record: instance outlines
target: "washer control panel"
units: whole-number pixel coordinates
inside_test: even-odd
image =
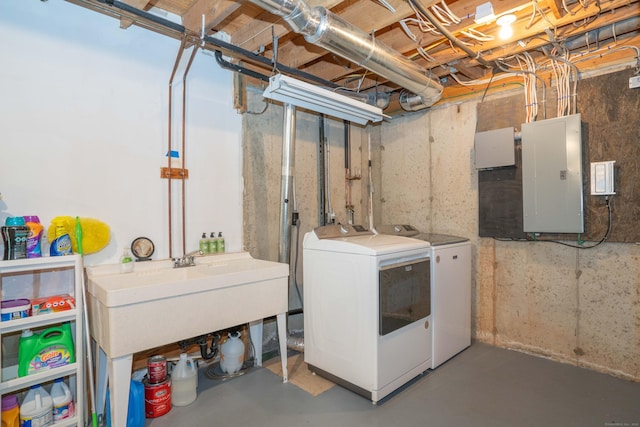
[[[314,232],[319,239],[325,239],[356,236],[369,235],[375,235],[372,231],[361,225],[343,224],[336,224],[332,225],[321,226],[314,229]]]

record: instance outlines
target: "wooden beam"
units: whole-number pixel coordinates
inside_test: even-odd
[[[149,0],[122,0],[122,2],[130,6],[138,9],[143,10],[148,6]],[[135,21],[129,18],[123,17],[120,20],[120,29],[128,29]]]
[[[182,16],[182,20],[183,26],[194,33],[201,34],[202,30],[202,15],[205,15],[204,24],[205,34],[218,25],[244,4],[244,1],[226,0],[196,0]]]
[[[144,10],[147,6],[149,4],[149,0],[122,0],[122,4],[123,3],[141,10]]]
[[[556,19],[560,19],[564,15],[564,11],[561,0],[546,0],[546,3],[549,8],[553,14],[554,18]]]

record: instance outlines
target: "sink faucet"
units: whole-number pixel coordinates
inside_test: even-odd
[[[186,267],[191,266],[195,266],[194,256],[198,255],[202,255],[205,253],[200,250],[196,250],[185,254],[180,258],[173,258],[173,267],[176,268]]]

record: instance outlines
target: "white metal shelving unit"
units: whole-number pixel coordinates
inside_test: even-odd
[[[82,319],[84,302],[81,283],[84,273],[81,255],[58,256],[6,261],[0,261],[0,294],[3,300],[8,299],[47,297],[62,294],[69,294],[75,298],[75,308],[65,311],[0,322],[0,366],[1,370],[0,385],[0,397],[9,394],[20,393],[20,403],[29,387],[36,384],[43,384],[48,392],[52,383],[56,378],[67,377],[75,400],[75,416],[57,423],[56,427],[78,426],[83,427],[86,413],[85,394],[84,336]],[[55,326],[70,321],[74,341],[75,363],[18,378],[17,348],[18,338],[23,329],[35,329]]]

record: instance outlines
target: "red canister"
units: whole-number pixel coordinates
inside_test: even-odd
[[[169,412],[172,406],[171,401],[171,379],[168,375],[165,380],[156,384],[150,384],[147,378],[143,379],[145,400],[145,418],[153,418],[162,416]]]
[[[148,376],[148,380],[149,384],[157,384],[162,382],[166,380],[167,376],[167,367],[166,358],[161,355],[156,355],[149,358],[147,364]]]

